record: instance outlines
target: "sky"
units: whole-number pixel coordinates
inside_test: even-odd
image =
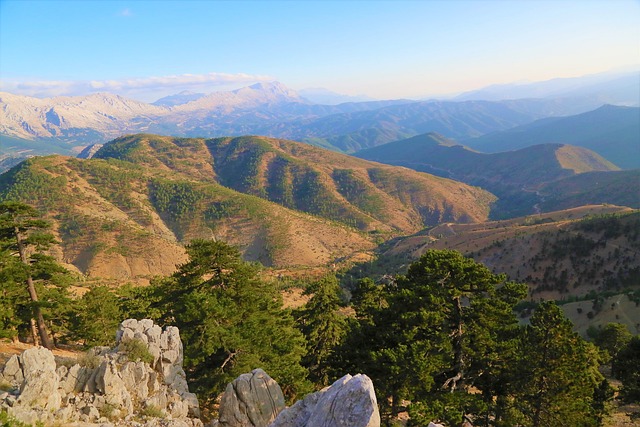
[[[279,81],[292,89],[323,88],[347,95],[366,95],[377,99],[412,98],[458,93],[494,84],[579,76],[632,67],[640,68],[640,0],[515,0],[313,1],[141,1],[110,1],[0,0],[0,90],[31,96],[83,95],[95,92],[110,92],[149,102],[184,90],[207,92],[232,89],[261,81]]]

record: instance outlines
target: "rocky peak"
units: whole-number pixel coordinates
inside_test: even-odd
[[[35,347],[9,359],[0,377],[0,381],[12,385],[12,390],[0,393],[0,407],[20,421],[27,423],[65,423],[69,422],[98,423],[110,422],[114,425],[129,425],[142,414],[157,414],[163,417],[163,426],[174,426],[195,427],[200,426],[198,401],[195,394],[189,392],[184,371],[182,367],[183,349],[178,329],[171,326],[163,329],[148,319],[139,320],[129,319],[121,323],[117,336],[117,344],[115,348],[98,347],[93,349],[78,363],[56,365],[53,354],[45,348]],[[157,421],[150,421],[149,425],[157,425]]]

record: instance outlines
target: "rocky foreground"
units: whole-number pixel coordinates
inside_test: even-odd
[[[52,353],[43,347],[34,347],[10,358],[0,374],[0,383],[5,391],[0,391],[0,408],[18,421],[31,424],[37,423],[73,426],[133,426],[194,427],[203,426],[197,396],[189,391],[183,366],[183,347],[178,328],[170,326],[164,329],[147,319],[141,320],[127,319],[119,326],[116,348],[95,347],[77,361],[56,361]],[[380,418],[372,381],[365,375],[346,375],[327,388],[309,395],[287,409],[280,386],[261,369],[255,369],[252,373],[244,374],[229,384],[221,399],[218,420],[211,421],[207,426],[230,427],[380,427]]]

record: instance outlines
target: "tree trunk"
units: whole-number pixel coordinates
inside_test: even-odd
[[[31,301],[34,303],[34,312],[36,319],[37,328],[40,339],[41,345],[48,349],[53,349],[54,347],[52,342],[49,337],[41,310],[38,304],[38,297],[34,282],[30,273],[28,273],[27,282],[27,286]],[[18,249],[21,261],[26,265],[29,266],[29,262],[27,258],[25,248],[20,235],[19,229],[16,227],[14,231],[16,237]],[[33,329],[33,318],[32,320],[32,331]]]
[[[453,313],[454,329],[452,333],[453,361],[452,371],[453,375],[445,381],[443,388],[449,389],[452,394],[458,386],[462,387],[464,382],[463,361],[463,356],[462,339],[464,331],[463,329],[462,308],[461,298],[456,296],[453,300]]]
[[[30,318],[30,326],[33,343],[34,347],[39,345],[39,341],[37,328],[36,323],[34,318]]]

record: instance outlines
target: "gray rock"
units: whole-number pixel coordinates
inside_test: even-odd
[[[267,427],[285,407],[283,394],[278,384],[261,369],[257,369],[248,374],[243,374],[228,385],[222,397],[219,412],[219,427]]]
[[[7,410],[19,420],[31,424],[41,422],[47,425],[83,422],[88,423],[102,423],[107,412],[118,426],[200,427],[198,402],[195,394],[189,392],[185,373],[182,367],[183,349],[178,328],[168,327],[164,331],[147,318],[142,320],[128,319],[121,324],[117,334],[117,346],[114,350],[107,347],[95,347],[87,353],[92,366],[61,366],[56,369],[55,361],[51,352],[43,348],[26,350],[20,357],[14,357],[3,370],[2,377],[10,379],[20,387],[17,398],[5,392],[0,401],[0,410]],[[137,339],[146,345],[155,360],[150,364],[130,361],[125,353],[118,352],[119,345],[129,339]],[[166,413],[166,418],[149,420],[142,424],[137,422],[135,418],[144,407],[153,406]]]
[[[56,366],[53,354],[47,349],[43,347],[34,347],[24,351],[20,357],[24,378],[24,380],[20,388],[20,393],[17,403],[22,406],[26,406],[32,408],[40,408],[55,411],[60,408],[61,401],[61,397],[58,391],[59,381],[56,371]]]
[[[347,375],[336,381],[329,387],[307,396],[301,401],[281,412],[270,427],[380,427],[380,416],[378,411],[377,402],[372,381],[365,375],[359,374],[354,377]]]
[[[13,355],[7,362],[4,368],[3,373],[4,381],[9,383],[16,388],[20,387],[24,379],[22,368],[20,361],[19,356]]]
[[[129,413],[133,412],[133,403],[132,398],[119,372],[118,365],[113,359],[105,362],[98,368],[98,372],[96,378],[96,382],[97,390],[103,394],[109,404],[113,405],[117,408]]]

